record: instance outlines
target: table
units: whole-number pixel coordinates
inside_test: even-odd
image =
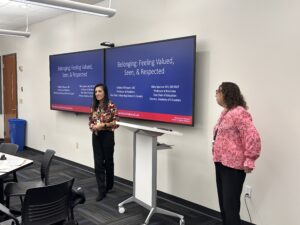
[[[3,155],[5,155],[6,160],[0,160],[0,203],[4,203],[3,190],[3,182],[1,178],[8,175],[9,174],[19,170],[33,164],[33,160],[28,159],[12,155],[8,154],[0,153],[0,157]]]

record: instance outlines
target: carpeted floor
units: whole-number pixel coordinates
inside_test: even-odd
[[[74,186],[83,188],[87,199],[86,203],[82,205],[78,205],[75,210],[75,216],[80,225],[139,225],[143,224],[149,212],[148,210],[135,203],[130,203],[125,205],[126,211],[123,215],[118,212],[118,204],[132,195],[132,187],[116,182],[112,191],[108,193],[106,198],[100,202],[96,202],[95,199],[97,194],[96,183],[94,174],[90,172],[58,160],[54,159],[51,166],[50,173],[50,182],[58,182],[70,178],[75,177],[75,182]],[[216,218],[211,217],[193,209],[190,209],[176,203],[158,197],[157,204],[158,207],[176,212],[184,216],[185,220],[185,225],[221,225],[221,222]],[[17,173],[19,181],[26,180],[40,179],[40,161],[42,157],[42,154],[31,150],[26,150],[17,154],[21,156],[32,159],[36,162],[31,166],[18,172]],[[149,225],[179,225],[179,218],[172,217],[159,214],[154,214],[151,218]],[[11,206],[17,209],[20,204],[18,197],[11,200]]]

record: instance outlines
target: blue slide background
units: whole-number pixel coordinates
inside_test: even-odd
[[[51,101],[51,105],[56,104],[78,106],[86,106],[90,107],[92,102],[92,98],[93,90],[90,90],[98,83],[104,83],[104,51],[100,49],[101,50],[95,50],[71,53],[66,54],[54,55],[50,55],[50,81]],[[56,94],[58,85],[59,86],[69,87],[68,88],[61,88],[66,90],[64,91],[75,95],[65,94]],[[70,75],[74,72],[78,74],[82,73],[85,74],[84,77],[75,77]],[[59,71],[58,67],[64,68],[63,70]],[[85,88],[81,87],[85,85]]]
[[[106,82],[110,94],[110,98],[115,102],[119,110],[124,110],[160,113],[192,116],[193,112],[194,86],[195,42],[195,36],[189,37],[142,44],[115,48],[107,49],[106,72]],[[153,89],[150,85],[162,86],[169,85],[179,85],[179,88],[159,89],[157,90],[175,90],[177,97],[182,102],[166,101],[152,101],[148,100],[153,96]],[[128,68],[118,67],[118,62],[135,62],[155,59],[160,58],[168,59],[173,58],[173,64],[149,66],[140,66]],[[156,75],[125,75],[125,69],[135,71],[142,68],[146,70],[149,69],[164,69],[164,74]],[[139,95],[143,95],[143,98],[125,97],[119,97],[116,92],[117,88],[122,86],[135,87],[135,94]]]

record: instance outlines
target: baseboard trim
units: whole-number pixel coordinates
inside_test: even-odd
[[[172,202],[176,204],[179,204],[189,209],[213,218],[219,220],[221,220],[220,212],[189,201],[167,193],[161,191],[157,191],[157,197]],[[85,165],[77,163],[73,161],[57,156],[55,156],[54,159],[59,161],[81,169],[87,171],[91,173],[94,173],[94,169]],[[123,178],[116,176],[115,177],[115,182],[131,187],[133,186],[133,182]],[[25,148],[24,149],[33,151],[34,152],[41,154],[43,154],[43,152],[39,150],[38,150],[25,146]],[[242,221],[242,225],[256,225],[245,221]]]

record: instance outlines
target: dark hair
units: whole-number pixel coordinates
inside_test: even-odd
[[[223,82],[219,87],[219,89],[223,95],[224,103],[225,103],[227,108],[230,109],[231,109],[237,106],[241,106],[246,109],[248,108],[246,101],[245,101],[243,96],[241,93],[240,89],[237,84],[230,82]]]
[[[109,101],[108,93],[108,89],[107,89],[106,85],[105,85],[101,83],[97,84],[96,84],[94,88],[93,97],[92,109],[93,111],[97,111],[97,107],[98,108],[100,102],[96,99],[95,92],[96,88],[98,87],[102,87],[102,88],[104,92],[104,102],[103,100],[104,105],[104,109],[106,109],[108,105]]]

